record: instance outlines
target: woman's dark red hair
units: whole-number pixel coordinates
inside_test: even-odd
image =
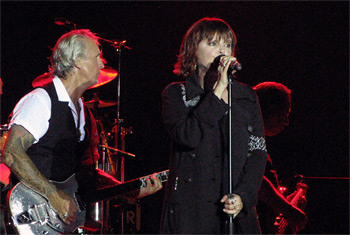
[[[221,39],[221,36],[224,40],[228,39],[232,39],[231,49],[232,47],[232,54],[236,44],[236,37],[231,27],[224,21],[220,19],[216,18],[203,18],[194,23],[189,29],[186,33],[183,39],[178,57],[177,63],[175,64],[173,72],[178,75],[185,77],[185,78],[190,75],[193,75],[196,69],[197,59],[196,53],[198,45],[203,39],[207,39],[210,41],[216,33]]]

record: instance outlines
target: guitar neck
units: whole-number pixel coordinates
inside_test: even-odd
[[[128,181],[122,183],[118,185],[104,188],[100,189],[95,192],[78,192],[77,198],[81,198],[79,199],[85,204],[97,202],[99,201],[111,199],[121,195],[124,194],[141,189],[141,188],[146,186],[146,180],[152,177],[152,175],[149,175],[142,177]],[[165,171],[160,172],[155,175],[161,182],[165,182],[168,178],[169,170],[165,170]]]
[[[290,204],[294,205],[295,207],[298,203],[298,202],[303,194],[303,189],[298,189],[298,191],[291,201],[290,200]]]

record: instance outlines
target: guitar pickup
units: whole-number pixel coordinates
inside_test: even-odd
[[[30,223],[35,222],[35,221],[31,215],[28,211],[26,211],[18,215],[12,217],[13,221],[15,225],[30,224]]]
[[[46,223],[49,217],[47,209],[45,204],[41,204],[39,205],[35,205],[27,210],[28,211],[25,211],[12,217],[13,220],[15,225],[29,224],[31,223],[40,222],[40,224],[42,224]]]

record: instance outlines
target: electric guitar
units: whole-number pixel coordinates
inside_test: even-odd
[[[285,231],[288,225],[288,224],[284,217],[283,218],[283,214],[280,214],[280,215],[276,217],[276,219],[274,223],[275,230],[277,235],[281,235],[285,234]],[[293,197],[290,202],[292,205],[297,206],[301,198],[306,195],[307,185],[303,183],[298,183],[296,187],[297,188],[297,192]],[[294,231],[291,233],[295,235],[297,233]]]
[[[78,206],[79,210],[76,215],[76,219],[74,223],[68,224],[64,223],[45,197],[25,185],[21,182],[15,185],[9,193],[8,199],[9,209],[13,224],[18,233],[27,235],[30,234],[54,234],[71,233],[79,227],[84,226],[86,211],[86,205],[99,201],[111,199],[121,195],[141,188],[146,186],[146,180],[152,176],[150,175],[128,181],[116,186],[107,187],[93,192],[81,192],[79,189],[75,174],[62,182],[51,181],[57,188],[62,190],[69,195],[74,198]],[[156,175],[162,183],[168,180],[169,169],[168,170],[157,173]]]

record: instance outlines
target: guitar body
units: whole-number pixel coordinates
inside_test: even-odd
[[[74,174],[65,181],[61,182],[50,181],[58,188],[62,190],[70,196],[75,199],[79,209],[77,213],[75,222],[68,225],[63,222],[45,197],[25,185],[22,183],[17,183],[9,193],[8,200],[8,206],[14,227],[20,235],[32,235],[43,234],[56,235],[64,233],[72,234],[78,227],[83,227],[85,220],[86,212],[85,208],[87,204],[109,199],[117,197],[124,193],[139,189],[146,186],[146,180],[151,177],[151,175],[125,182],[121,184],[103,188],[96,191],[85,190],[83,193],[78,190],[78,183]],[[167,181],[169,170],[166,171],[160,172],[155,175],[163,182]]]
[[[292,234],[296,235],[298,233],[289,227],[287,222],[283,216],[283,214],[279,214],[276,218],[274,224],[275,230],[275,234],[279,235],[288,234]],[[299,182],[296,187],[297,189],[297,193],[290,199],[290,203],[295,206],[298,206],[298,204],[301,198],[304,197],[305,197],[307,190],[308,186],[305,184],[301,182]],[[302,210],[305,208],[301,208]]]
[[[45,197],[26,186],[22,183],[18,183],[11,191],[8,199],[9,209],[13,224],[18,233],[25,235],[31,234],[35,235],[40,234],[48,234],[53,235],[65,233],[71,233],[84,224],[86,212],[85,210],[79,211],[76,215],[76,221],[68,225],[64,223],[53,209]],[[75,179],[75,175],[73,175],[65,181],[61,182],[52,182],[57,188],[62,190],[75,199],[75,193],[78,187],[77,183]]]
[[[278,235],[282,235],[289,234],[296,235],[297,233],[296,231],[292,230],[293,229],[289,226],[287,226],[287,222],[285,220],[282,213],[275,218],[274,227],[275,225],[275,234]]]

